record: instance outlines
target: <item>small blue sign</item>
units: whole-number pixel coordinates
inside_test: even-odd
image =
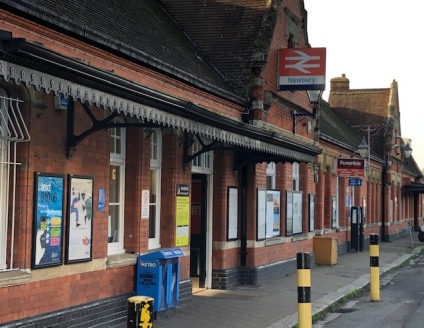
[[[362,184],[362,179],[358,178],[349,178],[349,186],[361,186]]]
[[[68,97],[66,97],[62,94],[59,95],[54,97],[55,102],[55,106],[56,110],[60,110],[63,111],[67,110],[68,106]]]
[[[98,207],[98,211],[103,211],[105,210],[106,192],[105,188],[99,188],[99,194]]]

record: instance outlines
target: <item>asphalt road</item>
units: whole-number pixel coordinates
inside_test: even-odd
[[[344,304],[333,312],[327,314],[325,318],[312,326],[316,328],[324,327],[329,328],[367,328],[371,327],[400,328],[420,328],[424,327],[424,255],[420,255],[409,263],[411,264],[386,274],[380,278],[380,301],[371,301],[369,290],[364,291],[361,296]]]

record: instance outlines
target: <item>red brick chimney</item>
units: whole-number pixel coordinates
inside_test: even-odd
[[[330,81],[330,93],[343,92],[348,91],[350,87],[349,84],[349,79],[347,78],[346,77],[343,73],[341,77],[332,78]]]

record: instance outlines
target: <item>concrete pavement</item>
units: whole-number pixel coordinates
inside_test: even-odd
[[[241,286],[233,290],[201,290],[195,293],[192,301],[176,308],[162,312],[154,322],[154,328],[262,328],[289,328],[297,324],[298,317],[297,310],[297,274],[292,274],[259,286]],[[337,264],[331,266],[317,265],[311,269],[311,287],[313,315],[324,312],[337,302],[342,302],[369,285],[370,260],[369,251],[365,250],[364,252],[339,254]],[[390,242],[380,242],[379,246],[380,254],[379,258],[380,276],[412,258],[424,249],[424,243],[420,243],[417,238],[417,232],[412,232],[412,241],[409,234]]]

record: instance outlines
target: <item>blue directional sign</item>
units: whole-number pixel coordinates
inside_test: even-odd
[[[349,178],[349,186],[361,186],[362,184],[362,179],[358,178]]]

